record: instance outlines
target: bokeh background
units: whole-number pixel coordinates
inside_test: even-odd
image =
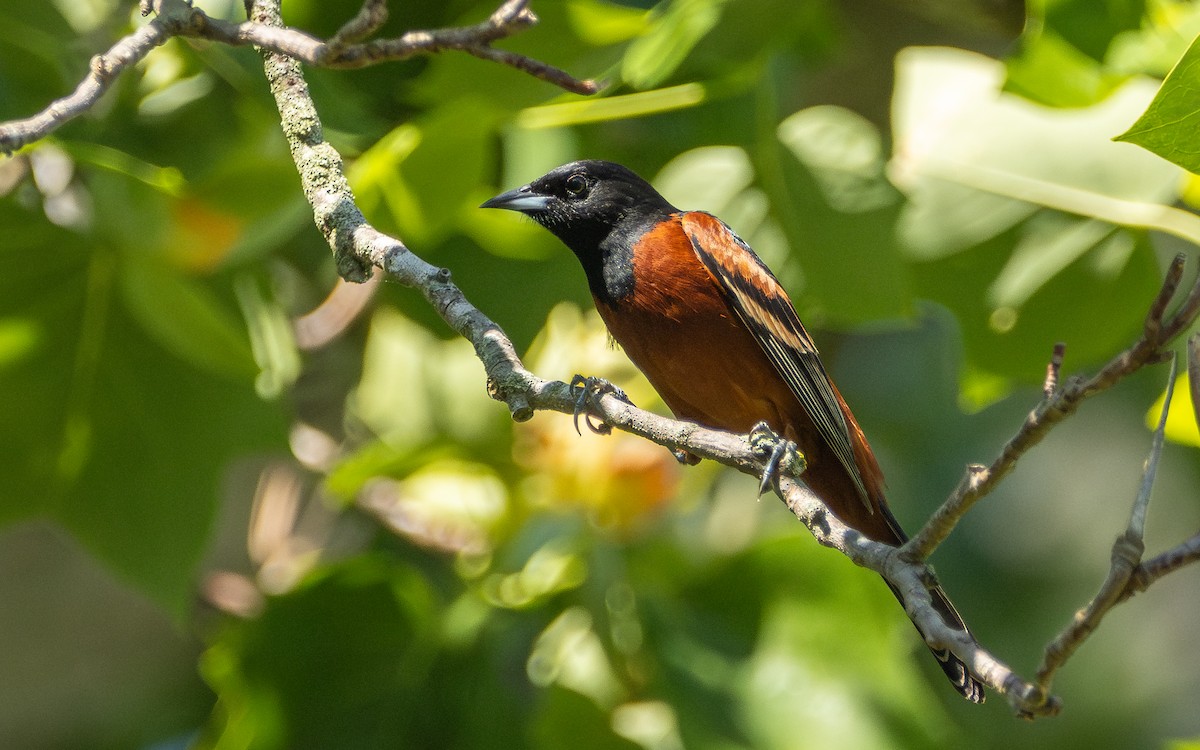
[[[0,164],[0,743],[11,748],[1010,748],[1183,748],[1200,735],[1200,569],[1183,570],[1113,612],[1058,679],[1064,714],[1029,724],[1013,719],[1002,698],[971,707],[950,691],[884,585],[816,542],[777,501],[754,498],[754,480],[707,465],[681,469],[666,451],[630,436],[575,435],[568,417],[546,413],[518,426],[485,393],[481,366],[414,293],[391,283],[341,287],[304,200],[254,51],[176,40],[151,54],[85,116]],[[989,462],[1035,402],[1054,342],[1067,342],[1066,372],[1089,371],[1133,340],[1169,257],[1196,248],[1180,238],[1113,224],[1113,199],[1189,210],[1198,186],[1191,174],[1114,137],[1132,124],[1200,28],[1200,7],[1176,0],[902,1],[876,0],[538,0],[539,26],[501,44],[610,85],[599,97],[571,96],[513,70],[454,53],[349,72],[309,71],[311,90],[368,218],[453,274],[470,299],[507,329],[535,373],[564,380],[578,371],[613,378],[643,407],[663,408],[597,322],[574,258],[528,220],[476,208],[482,200],[576,157],[616,159],[651,179],[674,204],[719,213],[781,276],[881,459],[898,516],[917,527],[974,462]],[[981,640],[1027,675],[1043,646],[1099,585],[1138,483],[1166,373],[1151,368],[1093,401],[1037,448],[936,554],[937,572]],[[133,3],[114,0],[9,0],[0,7],[0,121],[30,114],[74,88],[93,56],[141,22]],[[1153,554],[1200,528],[1196,435],[1183,402],[1159,473],[1147,538]],[[479,21],[495,8],[483,0],[395,1],[385,33]],[[287,0],[288,23],[327,36],[358,9],[354,0]],[[209,15],[240,19],[240,2],[196,0]]]

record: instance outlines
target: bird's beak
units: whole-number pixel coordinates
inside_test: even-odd
[[[497,208],[523,212],[542,211],[547,209],[551,200],[550,196],[536,194],[528,184],[521,187],[508,191],[490,199],[481,204],[480,208]]]

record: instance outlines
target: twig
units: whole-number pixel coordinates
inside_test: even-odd
[[[1057,672],[1098,626],[1109,610],[1121,601],[1131,578],[1138,567],[1144,550],[1145,521],[1150,497],[1164,441],[1165,429],[1175,380],[1176,360],[1171,357],[1163,408],[1157,427],[1153,435],[1150,453],[1145,465],[1142,481],[1132,507],[1130,519],[1126,529],[1113,545],[1110,570],[1096,595],[1046,647],[1042,662],[1037,671],[1037,683],[1047,693]]]
[[[1107,389],[1145,365],[1162,360],[1166,345],[1194,322],[1200,313],[1200,278],[1195,282],[1188,295],[1173,315],[1166,317],[1166,310],[1182,279],[1185,257],[1178,254],[1169,267],[1161,289],[1149,308],[1140,338],[1130,347],[1116,356],[1090,379],[1073,378],[1036,406],[1016,434],[1006,443],[997,459],[988,467],[974,465],[968,469],[968,479],[962,482],[925,525],[903,548],[904,554],[916,560],[925,560],[947,538],[958,522],[978,500],[987,495],[1014,467],[1018,459],[1034,446],[1058,423],[1075,412],[1086,399]]]
[[[1200,561],[1200,532],[1175,547],[1139,564],[1131,575],[1117,602],[1122,602],[1136,594],[1147,589],[1156,580],[1189,564]],[[1189,387],[1193,408],[1193,415],[1197,424],[1200,425],[1200,333],[1191,335],[1188,341],[1188,366]],[[1166,403],[1166,397],[1164,397],[1164,410]]]
[[[1168,574],[1200,560],[1200,532],[1177,546],[1147,561],[1143,561],[1133,572],[1124,590],[1118,598],[1118,604],[1147,589],[1151,584]]]
[[[0,123],[0,153],[8,154],[42,138],[94,106],[116,77],[173,37],[197,38],[237,46],[255,45],[319,67],[356,68],[450,50],[457,50],[515,68],[572,93],[590,94],[600,90],[595,81],[577,79],[561,69],[525,55],[493,48],[493,43],[517,33],[536,23],[536,17],[528,7],[528,0],[506,0],[486,21],[469,26],[409,32],[393,39],[359,42],[379,29],[387,18],[386,0],[366,0],[359,13],[326,42],[299,30],[255,22],[234,23],[212,18],[184,0],[141,0],[139,4],[144,12],[152,8],[157,16],[92,60],[89,73],[71,94],[55,101],[32,117]]]
[[[1192,402],[1194,422],[1200,428],[1200,333],[1192,335],[1188,341],[1188,360],[1187,367],[1189,382],[1189,391]]]
[[[350,44],[362,41],[375,33],[386,23],[389,13],[386,0],[365,0],[358,14],[339,29],[329,41],[328,46],[332,49],[341,49]]]
[[[1051,358],[1047,365],[1046,374],[1043,385],[1043,392],[1044,398],[1049,399],[1053,397],[1058,387],[1061,369],[1064,360],[1066,344],[1063,342],[1057,342],[1054,347]]]
[[[0,123],[0,153],[10,154],[28,144],[43,138],[54,130],[90,109],[108,89],[118,75],[141,60],[153,49],[163,44],[174,35],[169,26],[161,18],[157,18],[120,40],[105,53],[92,58],[87,75],[70,95],[57,99],[40,112],[28,118]]]

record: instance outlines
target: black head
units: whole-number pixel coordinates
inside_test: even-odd
[[[485,208],[501,208],[524,213],[559,237],[582,260],[600,251],[602,246],[609,243],[614,232],[631,236],[635,228],[660,219],[676,211],[651,185],[627,168],[611,162],[595,160],[573,162],[559,167],[528,184],[497,196],[481,204]]]

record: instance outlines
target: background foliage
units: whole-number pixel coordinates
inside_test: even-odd
[[[347,334],[321,349],[300,348],[290,322],[319,304],[335,281],[328,251],[313,228],[253,51],[173,41],[120,81],[95,111],[0,165],[0,459],[5,480],[0,491],[0,744],[15,747],[848,747],[1163,747],[1200,733],[1197,571],[1184,571],[1116,612],[1059,681],[1068,709],[1061,718],[1019,725],[998,700],[975,709],[947,690],[883,585],[817,545],[782,507],[753,500],[752,480],[705,466],[681,470],[666,452],[628,436],[576,437],[566,417],[544,414],[520,426],[484,394],[480,367],[415,295],[386,284]],[[880,455],[900,518],[915,527],[973,461],[989,459],[1032,403],[1054,341],[1068,341],[1067,369],[1090,368],[1132,339],[1167,258],[1187,246],[1174,236],[1111,224],[1113,205],[1189,203],[1195,178],[1143,149],[1109,140],[1132,126],[1200,28],[1200,8],[1172,0],[1046,0],[1032,6],[1027,27],[1015,3],[894,4],[880,0],[669,0],[663,3],[551,0],[534,4],[542,24],[504,45],[611,84],[596,98],[573,97],[513,71],[455,53],[352,72],[309,71],[315,97],[369,219],[452,271],[471,300],[504,326],[542,377],[601,374],[626,385],[637,404],[655,406],[654,394],[604,336],[573,258],[533,224],[475,208],[483,199],[576,157],[621,161],[653,180],[675,204],[718,212],[778,270]],[[1024,671],[1033,668],[1042,645],[1096,586],[1136,485],[1149,437],[1141,424],[1163,381],[1151,371],[1088,408],[1039,449],[938,555],[939,573],[980,638]],[[17,0],[0,7],[0,120],[27,115],[72,89],[94,55],[140,20],[129,2]],[[1165,547],[1198,527],[1195,451],[1176,446],[1161,471],[1148,539]],[[1185,165],[1189,135],[1163,128],[1198,110],[1185,78],[1177,78],[1127,137]],[[386,33],[483,19],[490,1],[394,2]],[[287,1],[288,23],[327,36],[357,9],[358,2]],[[206,13],[238,19],[240,3],[206,0]]]

